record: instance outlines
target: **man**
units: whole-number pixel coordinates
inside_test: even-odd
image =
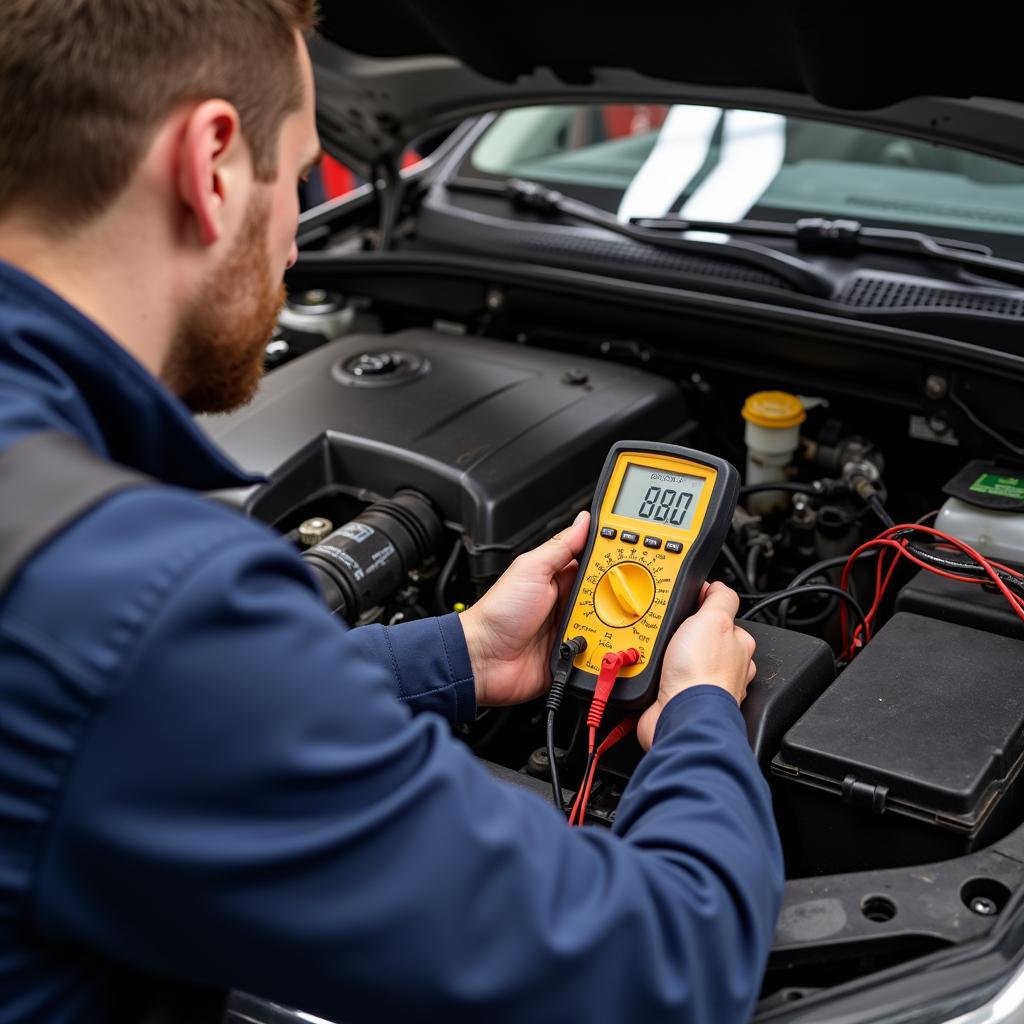
[[[302,36],[313,20],[310,0],[0,0],[0,455],[37,433],[54,429],[154,479],[94,506],[37,552],[0,595],[0,1022],[138,1020],[158,978],[240,989],[344,1021],[407,1019],[462,1021],[742,1021],[755,1000],[781,892],[781,859],[766,786],[747,747],[737,706],[753,673],[753,640],[734,625],[737,597],[716,583],[670,644],[657,703],[642,717],[640,739],[649,750],[622,799],[614,832],[574,828],[535,795],[496,783],[450,735],[446,722],[473,716],[476,705],[521,702],[543,693],[554,624],[588,528],[586,514],[549,543],[519,558],[496,586],[463,616],[350,631],[327,614],[297,554],[268,530],[194,493],[248,481],[194,427],[188,411],[230,409],[250,397],[295,249],[296,183],[318,157],[310,63]]]

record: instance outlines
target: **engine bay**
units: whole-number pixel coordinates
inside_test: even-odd
[[[698,348],[665,343],[665,332],[693,332],[692,324],[624,334],[596,312],[575,322],[533,298],[513,312],[503,289],[484,289],[474,315],[453,316],[460,302],[450,293],[398,303],[331,293],[321,281],[292,298],[267,360],[274,368],[247,409],[202,421],[212,438],[240,464],[269,478],[267,484],[218,496],[279,530],[301,550],[331,607],[351,624],[396,622],[465,609],[480,597],[518,554],[545,540],[589,504],[608,447],[624,438],[681,444],[720,455],[740,469],[744,483],[727,542],[711,574],[742,594],[741,618],[757,642],[757,674],[742,708],[751,746],[772,791],[789,881],[759,1013],[765,1018],[810,995],[987,934],[1024,882],[1024,624],[1015,567],[1024,562],[1024,475],[1019,458],[957,414],[958,402],[979,422],[1006,421],[998,383],[920,356],[912,369],[822,340],[818,349],[793,341],[784,361],[742,335],[708,332]],[[456,733],[496,775],[552,799],[543,701],[515,708],[484,708]],[[608,828],[642,750],[632,738],[607,753],[594,780],[587,821]],[[585,770],[584,704],[563,707],[554,747],[567,802]],[[898,523],[944,530],[998,562],[1011,595],[939,538],[903,532],[890,540],[917,552],[919,564],[872,542]]]

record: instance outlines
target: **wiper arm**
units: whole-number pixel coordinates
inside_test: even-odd
[[[607,211],[534,183],[513,178],[506,182],[452,180],[446,186],[452,190],[505,196],[518,208],[545,216],[559,215],[606,229],[636,241],[698,255],[724,256],[775,273],[803,294],[830,298],[834,288],[829,278],[798,258],[769,248],[732,239],[726,242],[688,239],[673,236],[696,231],[792,239],[801,253],[850,257],[868,252],[914,257],[947,263],[1004,284],[1024,289],[1024,264],[992,255],[991,247],[963,240],[943,238],[912,230],[869,227],[851,219],[801,218],[794,223],[749,220],[725,221],[688,219],[678,215],[650,218],[637,217],[624,224]]]
[[[994,256],[990,247],[963,240],[942,238],[911,230],[868,227],[850,219],[801,218],[794,223],[739,220],[735,222],[690,220],[679,216],[670,215],[662,218],[633,218],[631,223],[644,230],[673,232],[686,231],[716,231],[737,234],[792,238],[801,252],[851,257],[866,252],[914,256],[950,263],[1002,283],[1024,288],[1024,264]]]
[[[446,182],[449,190],[506,197],[516,208],[544,216],[560,215],[582,223],[590,224],[639,242],[657,247],[696,255],[723,258],[753,266],[782,278],[798,292],[817,297],[830,298],[834,290],[832,280],[799,258],[755,244],[741,241],[711,241],[671,237],[666,228],[621,222],[613,214],[587,203],[567,197],[561,193],[532,182],[512,178],[505,183],[456,179]],[[675,226],[674,231],[687,230]]]

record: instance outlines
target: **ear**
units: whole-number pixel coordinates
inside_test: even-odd
[[[206,246],[216,243],[225,231],[229,203],[245,190],[247,177],[251,176],[247,150],[241,136],[239,115],[234,106],[223,100],[215,99],[202,102],[190,113],[180,137],[178,159],[178,186],[180,197],[194,218],[200,242]]]

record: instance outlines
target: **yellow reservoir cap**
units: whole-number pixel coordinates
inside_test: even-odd
[[[762,391],[750,395],[746,400],[741,413],[747,422],[769,429],[788,429],[802,424],[806,419],[806,412],[801,402],[795,395],[782,391]]]

